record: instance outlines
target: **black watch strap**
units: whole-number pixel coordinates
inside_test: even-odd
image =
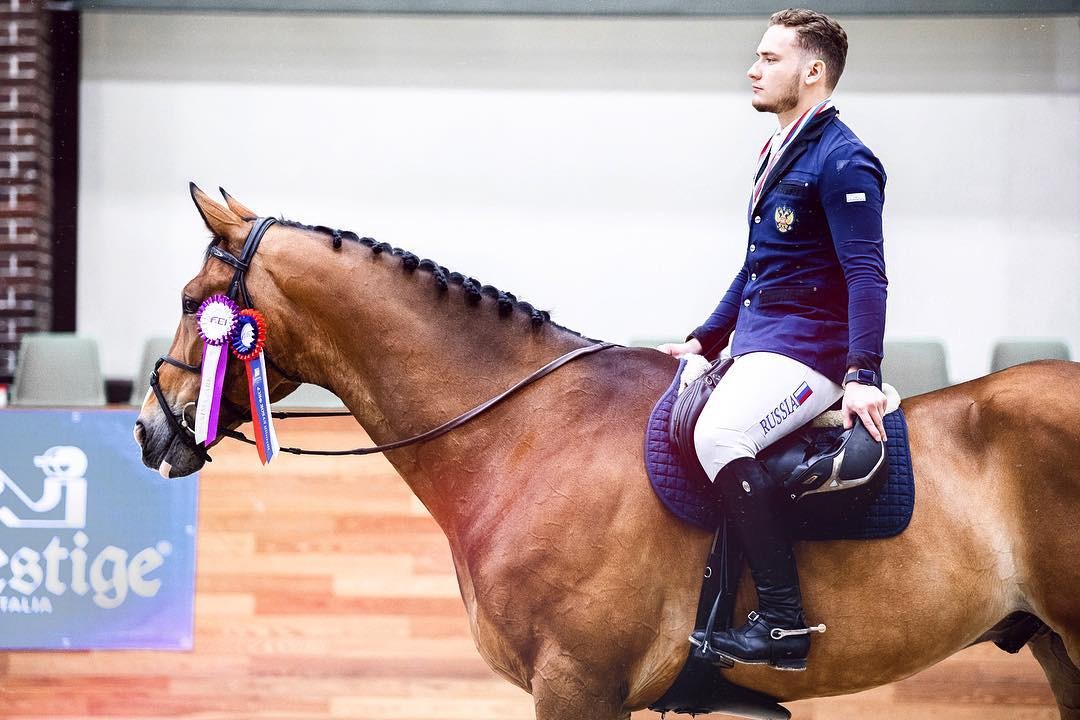
[[[881,378],[878,372],[866,369],[856,369],[848,372],[844,377],[843,384],[846,385],[851,382],[867,385],[872,385],[880,389],[881,387]]]

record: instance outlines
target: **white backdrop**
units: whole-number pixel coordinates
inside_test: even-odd
[[[751,109],[745,74],[766,19],[602,19],[84,13],[79,220],[78,332],[99,339],[106,376],[133,375],[145,337],[171,333],[178,318],[180,288],[198,269],[208,236],[186,192],[189,179],[211,192],[221,185],[258,212],[354,230],[415,252],[551,310],[555,321],[593,337],[625,342],[640,338],[681,338],[710,312],[741,262],[746,234],[745,210],[755,156],[776,121]],[[885,225],[889,295],[887,338],[932,337],[945,341],[954,381],[987,373],[992,342],[1003,336],[1063,336],[1080,357],[1080,27],[1074,18],[840,18],[852,39],[847,69],[835,96],[842,117],[881,158],[888,173]]]

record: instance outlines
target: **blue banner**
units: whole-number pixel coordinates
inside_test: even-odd
[[[192,645],[197,496],[197,476],[168,480],[143,466],[131,433],[137,412],[108,410],[74,411],[5,409],[0,412],[0,649],[94,649],[127,648],[189,650]]]

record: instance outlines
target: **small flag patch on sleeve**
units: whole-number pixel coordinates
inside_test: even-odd
[[[866,198],[866,193],[860,192],[858,193],[850,193],[846,194],[846,200],[848,203],[857,202],[865,202]]]
[[[796,402],[801,405],[814,393],[807,383],[803,382],[796,390],[795,395]]]

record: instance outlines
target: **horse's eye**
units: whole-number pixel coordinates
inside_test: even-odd
[[[182,299],[183,314],[192,314],[196,313],[199,307],[199,303],[195,300],[185,296]]]

